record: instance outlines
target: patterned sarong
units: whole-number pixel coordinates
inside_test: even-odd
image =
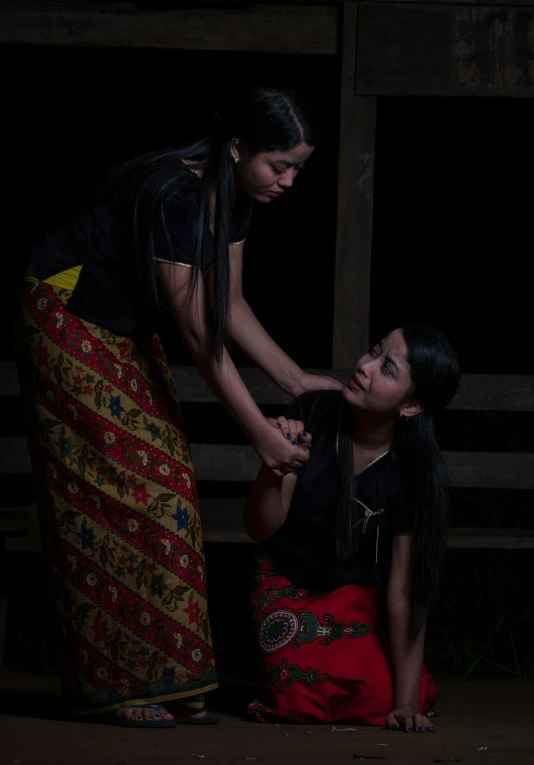
[[[206,573],[195,480],[189,445],[169,369],[157,335],[145,347],[77,318],[64,308],[72,291],[45,283],[25,281],[22,287],[21,321],[17,330],[21,389],[30,428],[29,444],[37,486],[39,520],[49,567],[59,630],[58,656],[62,659],[65,697],[77,713],[100,713],[134,705],[178,699],[197,710],[204,704],[197,696],[217,686],[206,600]]]
[[[299,588],[277,573],[267,561],[258,559],[252,596],[253,615],[264,673],[263,697],[249,705],[249,713],[261,722],[334,723],[384,726],[386,716],[393,710],[393,688],[387,641],[387,631],[381,628],[381,601],[378,587],[345,586],[329,593],[317,593]],[[421,682],[420,711],[427,714],[437,700],[437,690],[428,671],[423,667]]]

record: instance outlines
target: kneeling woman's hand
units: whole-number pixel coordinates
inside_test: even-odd
[[[283,416],[274,419],[268,418],[269,423],[276,427],[286,439],[295,445],[297,444],[309,451],[311,444],[312,438],[311,434],[307,433],[303,422],[294,420],[288,420]]]
[[[407,732],[434,732],[434,727],[427,716],[420,714],[418,710],[414,707],[405,705],[393,710],[386,718],[386,726],[392,730],[396,730],[403,729]]]

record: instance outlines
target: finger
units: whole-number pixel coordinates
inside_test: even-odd
[[[421,723],[423,730],[423,732],[430,732],[431,728],[431,724],[429,718],[425,715],[421,715]]]
[[[279,416],[281,417],[276,418],[275,423],[276,427],[280,429],[281,432],[285,435],[287,432],[288,426],[286,418],[283,416]]]
[[[301,469],[303,465],[309,458],[309,452],[305,450],[299,449],[299,451],[304,455],[301,459],[300,455],[294,459],[289,463],[288,463],[286,467],[288,471],[293,472],[297,472]]]
[[[424,732],[425,723],[424,720],[424,716],[420,714],[416,714],[414,717],[414,728],[415,732],[420,733]]]
[[[295,446],[298,442],[298,435],[301,429],[302,429],[299,424],[296,420],[290,419],[288,422],[288,430],[291,436],[291,441]]]
[[[309,451],[301,446],[297,446],[296,453],[294,456],[294,460],[295,460],[302,465],[308,461],[310,457]]]
[[[282,416],[277,419],[277,425],[280,429],[281,432],[286,439],[290,441],[295,437],[292,435],[290,423],[293,422],[288,420]]]
[[[299,444],[304,448],[309,450],[311,446],[312,440],[312,435],[303,428],[299,431],[298,440]]]
[[[413,716],[409,715],[403,719],[404,727],[406,732],[413,732],[414,726],[414,721]]]
[[[395,713],[390,713],[385,719],[386,726],[393,731],[397,731],[399,730],[399,726],[396,718],[394,714]]]

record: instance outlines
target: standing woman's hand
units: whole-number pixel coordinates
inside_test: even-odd
[[[302,373],[292,394],[296,398],[304,393],[316,390],[342,390],[345,386],[340,382],[328,376],[316,375],[303,372]]]

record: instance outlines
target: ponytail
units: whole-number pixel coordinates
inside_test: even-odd
[[[228,328],[230,289],[229,236],[229,223],[235,195],[233,161],[230,148],[230,140],[224,140],[219,154],[214,237],[215,235],[214,270],[215,300],[213,324],[215,352],[218,362],[222,357],[223,348],[227,345],[229,334]]]
[[[424,410],[418,414],[401,423],[397,429],[394,447],[400,463],[406,486],[407,500],[412,504],[414,512],[414,524],[411,581],[412,624],[415,635],[419,632],[438,598],[439,594],[447,540],[450,510],[449,485],[447,470],[436,439],[434,422],[431,414]]]

